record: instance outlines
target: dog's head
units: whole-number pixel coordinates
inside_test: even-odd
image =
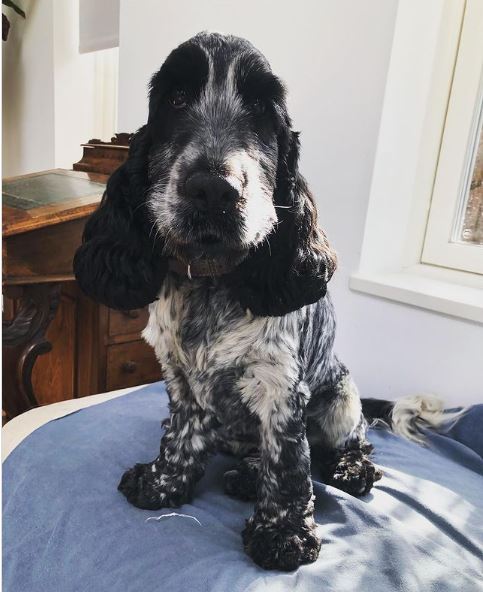
[[[155,299],[167,271],[169,258],[179,260],[195,275],[218,275],[242,306],[259,315],[281,315],[313,302],[323,296],[335,266],[335,257],[317,223],[315,205],[305,182],[298,172],[299,143],[287,113],[283,83],[272,73],[265,58],[245,39],[203,32],[176,48],[151,80],[148,122],[133,137],[127,162],[111,176],[101,205],[86,226],[83,243],[74,260],[76,276],[84,290],[96,299],[114,308],[134,308],[143,306]]]

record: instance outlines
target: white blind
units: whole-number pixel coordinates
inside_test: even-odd
[[[120,0],[79,0],[79,49],[80,53],[85,53],[119,46],[119,6]]]

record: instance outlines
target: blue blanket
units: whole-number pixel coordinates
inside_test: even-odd
[[[185,592],[292,591],[423,592],[430,591],[474,592],[482,590],[483,490],[483,461],[478,453],[482,447],[483,404],[472,409],[448,436],[432,435],[427,448],[403,440],[383,430],[371,430],[370,439],[375,446],[375,461],[384,468],[384,477],[367,497],[359,500],[322,483],[314,472],[317,520],[324,541],[318,562],[288,573],[261,571],[243,552],[240,533],[253,506],[223,495],[222,476],[237,461],[221,454],[212,459],[206,474],[197,487],[195,502],[176,511],[181,515],[167,516],[173,510],[145,511],[132,507],[116,489],[123,471],[137,462],[149,462],[157,453],[161,431],[160,421],[167,413],[167,397],[161,382],[122,397],[77,412],[44,425],[21,443],[5,461],[3,474],[4,530],[4,592]]]

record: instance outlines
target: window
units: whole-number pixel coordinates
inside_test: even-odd
[[[460,240],[478,245],[483,245],[483,143],[483,128],[480,121],[480,127],[478,144],[475,153],[473,172],[468,185],[465,195],[466,199],[462,200],[462,210],[457,219],[456,232],[456,240]],[[480,113],[480,119],[482,118]]]
[[[430,310],[483,323],[482,167],[483,35],[483,0],[407,0],[398,4],[393,43],[387,78],[359,266],[350,276],[351,289]]]
[[[430,264],[483,274],[483,192],[482,188],[483,166],[483,150],[482,131],[483,109],[482,95],[483,87],[483,37],[482,33],[483,15],[483,2],[476,0],[467,0],[448,107],[437,168],[421,262]]]

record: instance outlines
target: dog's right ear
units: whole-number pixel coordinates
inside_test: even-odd
[[[147,170],[150,141],[148,127],[144,125],[132,138],[127,161],[113,173],[109,179],[100,206],[89,219],[84,230],[82,246],[78,249],[74,259],[74,272],[82,290],[95,300],[111,308],[127,310],[144,307],[156,298],[167,270],[167,261],[162,254],[163,244],[152,236],[153,231],[145,201],[145,194],[148,184]]]

